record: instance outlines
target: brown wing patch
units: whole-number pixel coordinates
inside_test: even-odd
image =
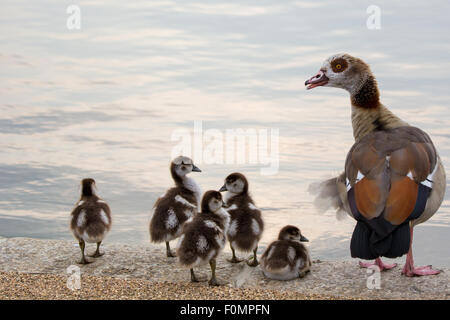
[[[426,180],[437,164],[437,154],[432,142],[426,133],[415,127],[406,126],[399,128],[377,131],[367,135],[355,143],[347,155],[345,171],[346,177],[349,181],[350,186],[354,188],[356,205],[361,214],[368,219],[379,216],[384,210],[385,219],[394,224],[400,224],[405,221],[414,209],[419,189],[418,184]],[[358,171],[364,175],[363,180],[357,181]]]
[[[382,198],[380,190],[379,185],[376,180],[371,180],[367,178],[363,178],[362,180],[358,182],[355,186],[355,194],[356,204],[358,209],[362,215],[368,219],[374,218],[378,216],[380,212],[380,208],[379,207],[382,202]]]
[[[399,225],[407,219],[413,210],[416,202],[418,191],[418,184],[412,180],[407,177],[404,177],[392,182],[390,191],[389,196],[387,200],[384,216],[386,220],[395,225]]]

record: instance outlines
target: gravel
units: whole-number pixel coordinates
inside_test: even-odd
[[[176,259],[165,257],[165,246],[145,245],[130,245],[115,243],[107,243],[100,248],[106,253],[100,258],[89,258],[93,263],[81,266],[76,264],[80,257],[80,251],[75,241],[59,240],[42,240],[26,238],[0,238],[0,299],[231,299],[417,299],[450,299],[450,268],[443,268],[441,274],[434,276],[409,278],[401,275],[402,258],[397,261],[400,266],[394,269],[380,274],[380,289],[368,289],[367,284],[371,276],[366,269],[359,268],[357,260],[315,261],[309,274],[305,278],[288,281],[280,281],[265,279],[259,267],[251,268],[244,263],[234,264],[227,262],[228,252],[222,253],[217,262],[217,277],[222,286],[214,288],[209,287],[206,282],[191,284],[189,271],[179,266]],[[81,276],[81,290],[70,290],[66,284],[69,277],[73,277],[68,270],[79,268]],[[209,265],[195,269],[198,276],[206,278],[210,276]],[[95,245],[87,245],[87,253],[95,252]]]

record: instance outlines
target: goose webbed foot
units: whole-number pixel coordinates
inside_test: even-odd
[[[406,265],[403,269],[402,274],[403,274],[409,277],[415,276],[419,276],[436,275],[440,273],[440,270],[432,269],[431,265],[419,267],[412,267],[412,268]]]
[[[432,266],[430,265],[419,267],[415,267],[414,264],[412,249],[413,233],[413,228],[411,228],[410,231],[410,247],[407,255],[405,264],[402,270],[402,274],[409,277],[418,276],[436,275],[440,273],[441,272],[440,270],[432,269]]]
[[[382,271],[389,270],[396,267],[398,265],[395,263],[391,264],[387,264],[382,261],[381,258],[377,258],[374,263],[366,262],[359,262],[359,266],[362,268],[369,268],[373,266],[377,266],[381,272]]]

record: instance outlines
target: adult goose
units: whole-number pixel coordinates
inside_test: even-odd
[[[368,65],[360,59],[346,54],[337,54],[327,59],[317,74],[305,82],[308,90],[320,86],[343,88],[350,93],[351,99],[353,135],[356,141],[348,153],[345,165],[345,171],[338,177],[322,182],[316,190],[318,198],[328,198],[338,211],[343,210],[350,214],[357,222],[352,236],[350,248],[352,257],[364,259],[375,259],[374,263],[360,263],[361,267],[378,266],[380,270],[391,269],[397,265],[383,263],[380,257],[396,258],[408,253],[402,273],[408,276],[434,275],[440,273],[429,266],[415,268],[412,253],[413,227],[431,218],[441,205],[446,187],[446,178],[444,168],[433,143],[428,134],[416,127],[411,126],[387,109],[380,101],[377,83]]]

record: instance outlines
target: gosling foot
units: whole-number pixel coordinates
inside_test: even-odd
[[[238,258],[234,256],[230,259],[227,259],[228,262],[233,263],[239,263],[243,261],[242,259],[238,259]]]
[[[88,255],[89,257],[96,258],[100,257],[104,255],[104,253],[101,253],[98,251],[97,250],[94,254]]]

